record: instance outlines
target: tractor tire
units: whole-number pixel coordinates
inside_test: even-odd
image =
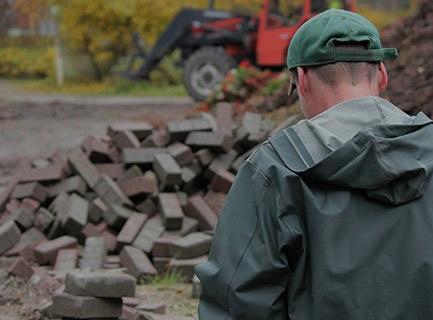
[[[196,101],[205,101],[212,91],[219,85],[226,75],[228,71],[236,66],[236,61],[225,53],[223,48],[211,47],[205,47],[196,51],[190,55],[185,64],[183,76],[184,84],[189,95]]]

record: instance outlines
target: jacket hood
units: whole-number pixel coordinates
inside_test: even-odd
[[[343,188],[362,190],[369,198],[385,203],[397,205],[409,202],[423,196],[424,192],[430,181],[433,171],[433,122],[425,115],[421,113],[415,117],[409,117],[384,99],[369,97],[346,102],[333,108],[317,118],[304,121],[293,127],[285,129],[271,137],[270,141],[280,158],[289,169],[301,176]]]

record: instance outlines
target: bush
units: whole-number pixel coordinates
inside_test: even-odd
[[[10,47],[0,48],[0,77],[15,78],[41,78],[52,77],[54,74],[54,48],[42,48],[34,49],[12,46]]]

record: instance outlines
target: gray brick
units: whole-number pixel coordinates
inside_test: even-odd
[[[119,182],[118,183],[119,187],[124,193],[128,197],[135,202],[144,201],[149,195],[154,194],[158,192],[158,181],[156,175],[151,171],[147,171],[144,175]]]
[[[179,166],[183,166],[188,164],[194,159],[194,155],[192,151],[188,146],[184,144],[179,142],[175,142],[167,147],[167,149],[169,153],[176,161],[179,165]]]
[[[89,160],[93,163],[103,163],[112,162],[111,153],[108,144],[103,142],[99,140],[92,135],[84,140],[81,146],[85,154]]]
[[[88,220],[94,223],[98,223],[103,218],[104,212],[108,210],[108,208],[101,198],[96,198],[90,203],[88,213]]]
[[[54,264],[55,262],[58,251],[62,249],[75,248],[77,247],[77,241],[75,238],[68,236],[63,236],[53,240],[42,242],[35,247],[34,250],[35,257],[35,261],[40,264]]]
[[[123,181],[138,177],[143,175],[143,172],[138,166],[134,165],[132,166],[124,172],[124,174],[117,179],[118,184],[119,183]]]
[[[198,118],[194,119],[189,119],[177,121],[170,121],[167,125],[167,129],[170,135],[171,141],[184,141],[190,132],[197,131],[209,131],[213,129],[213,124],[209,121],[203,118]]]
[[[115,204],[121,206],[128,206],[132,208],[133,204],[120,189],[113,179],[105,175],[101,175],[94,187],[95,191],[98,195],[105,203],[110,204]]]
[[[35,215],[34,214],[34,210],[30,208],[22,206],[17,210],[12,213],[8,218],[7,220],[10,221],[14,221],[18,227],[22,230],[26,230],[32,227],[34,222]]]
[[[184,214],[177,196],[175,193],[161,193],[158,198],[159,202],[159,211],[161,215],[162,219],[164,225],[167,230],[181,230],[182,226]]]
[[[122,149],[122,157],[123,163],[127,166],[137,165],[140,169],[145,171],[151,169],[153,164],[154,158],[156,154],[167,153],[167,150],[163,148],[141,148],[137,149],[133,148]]]
[[[20,241],[21,233],[19,229],[13,221],[8,221],[1,225],[0,226],[0,255],[1,255],[11,248]]]
[[[127,269],[127,272],[136,278],[139,279],[144,277],[153,276],[157,274],[157,272],[153,265],[149,259],[146,255],[141,249],[130,246],[125,246],[122,250],[120,255],[121,265]]]
[[[204,233],[196,232],[188,235],[176,241],[170,248],[170,255],[178,259],[189,259],[199,257],[205,255],[209,253],[213,237]]]
[[[79,253],[77,248],[73,248],[71,249],[63,249],[59,250],[56,259],[55,264],[53,269],[56,271],[66,271],[74,269],[78,266],[77,265]]]
[[[33,183],[17,184],[13,192],[11,197],[16,199],[31,198],[36,200],[41,203],[44,203],[47,198],[48,194],[48,193],[47,189],[38,183],[36,182],[31,182]]]
[[[233,107],[231,103],[223,102],[219,102],[216,106],[216,116],[217,130],[220,134],[225,135],[232,136],[233,134],[232,130],[233,126]]]
[[[103,298],[110,298],[133,297],[135,296],[135,291],[136,279],[128,274],[109,272],[98,272],[72,272],[67,275],[65,281],[65,292],[77,296],[89,296]]]
[[[114,136],[117,132],[124,131],[130,131],[140,140],[142,140],[146,138],[150,135],[152,134],[153,126],[150,124],[146,122],[124,122],[120,123],[116,123],[112,124],[108,127],[107,132],[110,137]]]
[[[128,148],[140,148],[140,142],[136,136],[130,131],[117,131],[112,137],[112,139],[116,146],[121,150]]]
[[[233,139],[229,136],[225,136],[215,132],[193,132],[188,135],[185,143],[189,146],[194,150],[198,150],[200,149],[207,148],[211,151],[217,153],[224,153],[228,152],[231,148],[233,144]]]
[[[135,239],[145,223],[149,217],[145,214],[139,213],[134,213],[128,220],[123,227],[119,233],[117,237],[118,246],[131,245]]]
[[[107,251],[104,238],[100,237],[88,237],[85,242],[84,250],[83,251],[82,258],[80,261],[80,269],[99,269],[103,267],[107,253]],[[74,292],[69,292],[72,293]]]
[[[112,205],[103,213],[104,220],[110,227],[116,230],[120,230],[124,225],[129,218],[136,212],[132,210],[116,205]]]
[[[163,188],[181,184],[182,180],[181,177],[181,169],[172,156],[168,154],[156,154],[155,157],[153,166],[156,174],[161,182],[161,189]]]
[[[196,152],[195,155],[199,161],[199,163],[203,166],[208,166],[212,161],[215,157],[215,156],[209,149],[205,148],[206,149],[201,149]]]
[[[185,214],[199,221],[200,229],[202,231],[215,229],[217,222],[217,217],[208,205],[201,196],[194,196],[189,199],[188,205],[185,208]]]
[[[74,177],[67,178],[52,186],[48,187],[48,192],[50,197],[53,198],[58,196],[59,194],[64,193],[76,193],[82,196],[84,196],[87,190],[87,186],[84,180],[79,176],[72,176]]]
[[[76,194],[71,194],[68,198],[65,210],[63,211],[61,219],[62,226],[67,232],[69,234],[77,238],[81,238],[81,231],[87,223],[88,213],[88,201]]]
[[[42,232],[45,232],[50,226],[54,220],[54,216],[53,215],[50,211],[45,208],[41,207],[36,213],[34,223],[35,227]]]
[[[91,188],[95,186],[100,177],[100,174],[84,153],[79,147],[69,153],[68,158],[70,164],[74,171],[78,173]]]
[[[160,216],[156,215],[148,220],[143,227],[133,242],[133,246],[142,249],[144,252],[149,253],[151,252],[155,241],[161,236],[164,231],[164,227]]]
[[[71,295],[66,293],[62,293],[54,296],[51,312],[56,315],[78,319],[112,318],[120,317],[122,313],[122,298],[101,298],[78,296]]]
[[[30,182],[51,183],[56,182],[66,177],[66,173],[62,167],[58,165],[52,165],[42,168],[31,168],[23,171],[20,175],[20,182]]]

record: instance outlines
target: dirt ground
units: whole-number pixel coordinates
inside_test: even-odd
[[[0,81],[0,185],[21,168],[34,159],[49,156],[58,149],[67,149],[78,145],[89,135],[104,135],[107,125],[116,122],[145,120],[157,125],[169,120],[181,118],[192,110],[193,104],[189,98],[151,98],[45,96],[21,92],[4,81]],[[0,263],[0,320],[15,320],[40,319],[36,310],[51,300],[51,296],[63,283],[46,276],[43,272],[39,273],[28,282],[20,281],[7,274],[6,269],[13,261],[1,258]],[[137,296],[143,301],[151,302],[164,301],[167,306],[167,314],[194,316],[198,301],[191,298],[191,285],[185,284],[138,285]]]
[[[77,145],[85,138],[90,135],[104,135],[107,124],[115,122],[145,120],[157,125],[169,120],[183,117],[193,107],[193,102],[188,98],[102,97],[45,96],[21,92],[4,81],[0,81],[0,177],[10,176],[18,168],[27,164],[30,159],[49,156],[59,148],[66,149]]]

